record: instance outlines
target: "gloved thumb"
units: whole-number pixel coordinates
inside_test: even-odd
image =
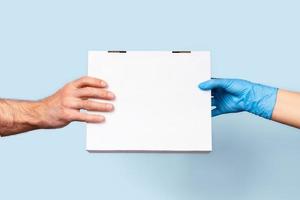
[[[205,81],[205,82],[200,83],[198,87],[202,90],[211,90],[217,88],[226,88],[227,86],[227,81],[224,79],[217,79],[213,78],[213,79]]]

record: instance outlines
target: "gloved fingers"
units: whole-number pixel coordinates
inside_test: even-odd
[[[217,105],[217,101],[216,98],[211,98],[211,106],[216,106]]]
[[[211,90],[211,96],[215,98],[221,98],[228,94],[232,94],[230,93],[225,90],[221,88],[215,88]]]
[[[213,117],[223,114],[218,108],[214,108],[211,112],[212,112],[212,117]]]
[[[211,91],[211,96],[215,97],[216,96],[219,94],[222,94],[219,92],[223,92],[219,89],[217,88],[213,89]]]

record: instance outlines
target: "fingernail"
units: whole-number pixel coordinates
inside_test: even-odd
[[[114,108],[112,104],[106,104],[106,109],[112,111]]]
[[[107,96],[112,99],[116,97],[115,96],[113,93],[109,92],[108,91]]]
[[[101,80],[101,85],[102,87],[106,87],[107,86],[106,82],[102,81]]]
[[[98,116],[99,122],[101,122],[105,121],[105,117],[101,115]]]

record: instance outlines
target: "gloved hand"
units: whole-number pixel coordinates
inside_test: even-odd
[[[199,88],[203,90],[212,90],[212,106],[217,106],[212,111],[212,116],[217,116],[223,114],[230,113],[234,113],[243,111],[247,111],[249,112],[267,119],[271,119],[273,110],[276,102],[277,94],[278,89],[271,87],[255,83],[250,82],[245,80],[235,79],[211,79],[200,84]]]

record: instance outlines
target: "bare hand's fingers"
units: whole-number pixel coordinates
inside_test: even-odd
[[[82,101],[78,101],[75,106],[75,109],[82,109],[90,111],[106,112],[110,112],[113,111],[114,108],[112,104],[108,103],[98,102],[91,100],[80,100]]]
[[[74,112],[72,121],[77,121],[91,123],[101,123],[105,121],[105,117],[101,115],[91,114],[80,112]]]
[[[77,97],[86,99],[87,98],[93,98],[98,99],[113,100],[115,97],[115,95],[111,92],[104,89],[89,87],[84,87],[86,88],[81,88],[76,91],[76,95]]]
[[[73,84],[75,87],[80,88],[89,86],[90,87],[104,88],[107,87],[107,83],[104,81],[100,79],[92,77],[86,76],[83,77],[79,79],[74,81]]]

